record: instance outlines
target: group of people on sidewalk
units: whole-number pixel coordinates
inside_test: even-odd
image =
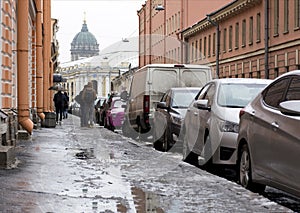
[[[59,89],[58,91],[54,96],[53,100],[55,105],[56,117],[56,124],[61,124],[62,120],[62,119],[66,119],[68,117],[68,113],[69,97],[67,93],[67,92],[62,93],[61,89],[60,91]]]
[[[80,115],[81,127],[92,127],[94,124],[94,102],[97,98],[97,94],[93,86],[92,82],[88,82],[80,92],[75,98],[75,99],[80,105]],[[57,124],[61,124],[62,119],[68,117],[69,98],[66,92],[62,93],[62,92],[63,91],[59,90],[58,91],[54,96],[53,100],[55,104],[56,114],[56,122]]]

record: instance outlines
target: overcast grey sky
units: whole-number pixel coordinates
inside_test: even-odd
[[[59,54],[60,52],[59,60],[61,63],[66,62],[71,60],[70,51],[71,47],[71,43],[74,37],[81,29],[84,18],[84,12],[89,32],[90,32],[95,36],[99,44],[100,51],[119,41],[123,38],[138,36],[138,20],[137,11],[141,9],[146,0],[52,0],[51,17],[57,19],[58,19],[59,30],[57,34],[57,38],[60,46]]]

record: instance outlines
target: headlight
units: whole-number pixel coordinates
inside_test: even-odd
[[[238,133],[239,129],[239,125],[235,123],[228,121],[220,121],[219,126],[219,127],[222,132],[231,132]]]
[[[177,116],[171,115],[171,119],[172,123],[176,124],[181,126],[181,124],[183,120],[184,119],[180,116]]]

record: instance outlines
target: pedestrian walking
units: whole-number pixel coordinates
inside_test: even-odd
[[[67,93],[68,92],[64,92],[65,98],[66,96],[66,101],[64,103],[64,107],[63,118],[66,119],[68,118],[68,114],[69,102],[69,97]]]
[[[65,96],[61,91],[62,90],[57,90],[59,91],[55,94],[53,99],[56,111],[56,124],[58,124],[58,118],[59,120],[59,124],[61,124],[62,118],[63,117],[64,103],[66,101],[66,97]]]
[[[86,84],[83,89],[80,92],[75,98],[75,100],[78,104],[79,102],[80,108],[80,114],[79,112],[80,118],[80,126],[83,127],[87,126],[86,109],[86,105],[83,99],[82,95],[84,90],[87,86]]]
[[[92,82],[88,82],[87,87],[83,90],[82,97],[82,98],[86,105],[85,110],[86,110],[85,113],[87,119],[85,123],[91,127],[92,127],[94,123],[94,101],[96,100],[97,96],[96,91],[93,89]]]

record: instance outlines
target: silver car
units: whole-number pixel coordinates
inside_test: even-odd
[[[155,147],[164,151],[168,151],[178,140],[177,139],[180,133],[181,123],[185,116],[187,108],[191,102],[200,90],[200,87],[178,87],[169,89],[162,97],[159,103],[157,103],[155,116],[154,117],[154,123],[161,128],[156,128],[155,134],[158,139],[154,144]]]
[[[238,78],[229,78],[225,79],[215,79],[205,85],[198,94],[187,110],[180,137],[183,138],[183,160],[194,164],[205,165],[209,165],[210,163],[232,165],[236,164],[236,144],[239,127],[239,111],[244,107],[261,91],[271,82],[271,80]]]
[[[238,154],[238,167],[239,181],[241,185],[249,189],[258,192],[262,192],[265,188],[265,184],[283,190],[300,197],[300,127],[300,70],[289,72],[279,77],[259,94],[255,99],[240,112],[240,126],[237,146]]]

